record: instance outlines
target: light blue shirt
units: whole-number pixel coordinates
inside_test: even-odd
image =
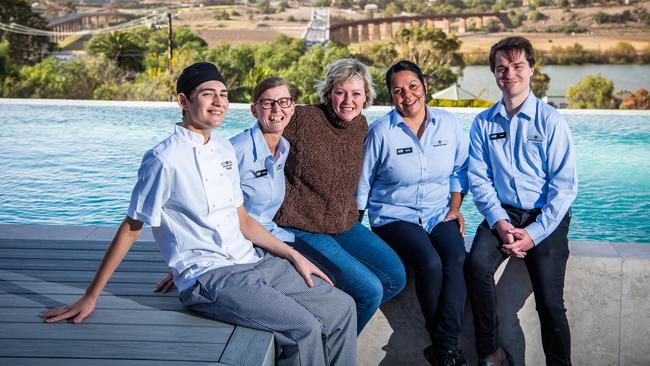
[[[240,182],[243,193],[244,206],[248,213],[278,239],[287,242],[295,241],[294,234],[277,226],[273,219],[284,199],[285,191],[285,181],[283,168],[289,152],[289,142],[282,137],[276,149],[276,157],[272,155],[259,126],[256,122],[255,125],[230,139],[235,150],[240,176]]]
[[[470,152],[468,173],[471,191],[476,205],[491,227],[500,219],[508,219],[508,215],[501,205],[505,204],[524,209],[542,209],[536,220],[525,228],[536,246],[553,232],[569,209],[577,194],[577,179],[574,147],[571,134],[567,123],[554,108],[543,102],[531,92],[517,113],[511,118],[507,115],[503,100],[476,116],[470,131]]]
[[[357,209],[362,210],[367,208],[371,225],[379,226],[398,221],[403,221],[421,225],[428,233],[443,220],[449,209],[450,192],[459,192],[466,193],[468,189],[467,170],[468,143],[461,125],[452,114],[442,110],[427,107],[426,127],[420,140],[410,129],[400,114],[394,109],[370,125],[365,142],[365,151],[362,170],[356,193]]]

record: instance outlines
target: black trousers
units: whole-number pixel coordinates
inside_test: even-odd
[[[464,241],[460,234],[458,221],[440,222],[428,234],[420,225],[399,221],[376,227],[371,227],[373,231],[395,250],[405,263],[414,270],[416,294],[425,319],[425,325],[432,341],[436,346],[445,349],[455,349],[457,345],[457,336],[462,332],[466,294],[463,268],[466,255]]]
[[[295,241],[285,243],[292,247],[320,269],[326,275],[327,275],[337,288],[341,289],[345,289],[345,276],[338,266],[337,266],[325,256],[301,239],[295,236]]]
[[[524,260],[530,277],[541,326],[541,335],[547,365],[570,365],[570,333],[563,296],[566,265],[569,254],[568,235],[570,216],[570,211],[562,220],[557,228],[545,239],[529,250]],[[494,274],[499,266],[507,257],[500,249],[502,242],[496,230],[491,230],[485,219],[478,227],[466,265],[466,277],[473,314],[476,338],[476,345],[479,356],[483,357],[496,351],[500,344],[498,338],[497,300],[495,294]],[[513,226],[522,228],[535,221],[540,210],[528,211],[504,205]]]

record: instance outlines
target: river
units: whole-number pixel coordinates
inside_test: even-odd
[[[615,90],[624,90],[634,91],[640,88],[650,89],[650,65],[552,65],[541,67],[541,71],[550,76],[550,85],[547,95],[552,96],[565,96],[567,88],[580,80],[589,74],[594,75],[601,74],[614,82]],[[500,92],[496,85],[488,66],[467,66],[464,71],[464,76],[459,81],[460,86],[473,94],[478,95],[484,87],[485,89],[480,98],[496,102],[500,97]]]

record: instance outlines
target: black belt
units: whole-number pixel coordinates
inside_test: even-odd
[[[526,213],[530,215],[537,215],[541,213],[543,209],[539,208],[536,208],[528,210],[505,204],[501,204],[502,208],[507,209],[505,210],[510,210],[521,213]]]

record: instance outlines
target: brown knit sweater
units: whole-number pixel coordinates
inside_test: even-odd
[[[359,220],[354,196],[360,173],[364,149],[363,141],[367,133],[368,125],[365,117],[360,115],[348,123],[341,120],[328,105],[297,106],[294,115],[282,135],[290,142],[291,148],[285,165],[286,187],[285,199],[274,220],[279,226],[290,227],[311,232],[333,234],[341,233],[350,229]]]

